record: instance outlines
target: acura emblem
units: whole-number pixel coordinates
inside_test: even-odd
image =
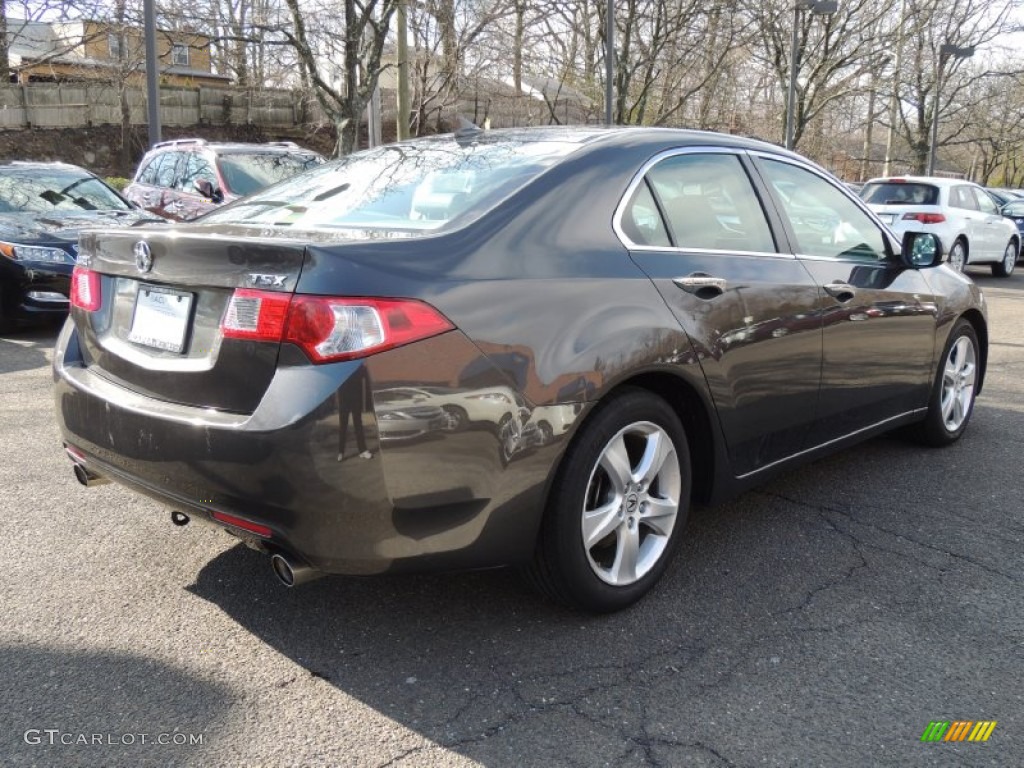
[[[144,274],[150,271],[153,264],[153,260],[150,247],[146,241],[140,241],[135,244],[133,250],[136,268],[139,272]]]

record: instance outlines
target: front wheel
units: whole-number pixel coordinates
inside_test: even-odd
[[[950,266],[958,272],[962,273],[967,263],[967,249],[963,240],[957,240],[950,249],[948,262]]]
[[[644,390],[627,389],[604,403],[583,426],[570,447],[551,490],[536,552],[528,573],[535,585],[554,599],[579,609],[597,612],[620,610],[640,599],[661,577],[677,546],[688,508],[692,481],[688,443],[678,416],[665,401]]]
[[[1014,241],[1010,240],[1005,248],[1002,261],[991,265],[993,276],[1005,278],[1011,276],[1014,270],[1017,259],[1017,248]]]
[[[950,444],[959,439],[965,430],[972,414],[979,372],[980,350],[976,332],[968,321],[961,319],[955,325],[946,344],[938,371],[935,379],[926,417],[916,428],[915,437],[927,445],[942,446]]]

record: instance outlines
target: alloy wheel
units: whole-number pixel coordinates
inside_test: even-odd
[[[958,272],[963,272],[966,265],[966,255],[964,246],[962,242],[956,241],[950,250],[949,261],[950,266]]]
[[[967,336],[961,336],[950,348],[944,367],[940,405],[943,423],[948,432],[956,432],[963,424],[969,413],[974,394],[977,367],[975,346]]]
[[[665,430],[652,422],[636,422],[620,430],[604,447],[591,473],[584,500],[581,533],[589,564],[599,579],[612,586],[627,586],[640,580],[657,564],[666,550],[678,517],[682,478],[679,458],[672,440]]]

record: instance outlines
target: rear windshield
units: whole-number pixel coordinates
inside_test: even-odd
[[[220,155],[218,163],[225,183],[231,192],[240,196],[248,195],[322,164],[323,160],[321,156],[311,153],[267,152],[255,152],[249,153],[233,152]]]
[[[254,224],[303,228],[347,228],[416,231],[433,231],[457,220],[461,224],[471,220],[528,183],[555,162],[580,146],[578,142],[504,139],[460,142],[451,137],[413,145],[397,144],[362,152],[320,167],[205,216],[206,222]]]
[[[939,188],[930,184],[897,182],[878,182],[866,184],[859,194],[867,204],[890,205],[938,205]]]

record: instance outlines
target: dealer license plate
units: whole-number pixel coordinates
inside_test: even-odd
[[[192,294],[146,285],[139,286],[132,325],[128,338],[132,342],[172,352],[178,353],[182,351],[187,330],[193,296]]]

